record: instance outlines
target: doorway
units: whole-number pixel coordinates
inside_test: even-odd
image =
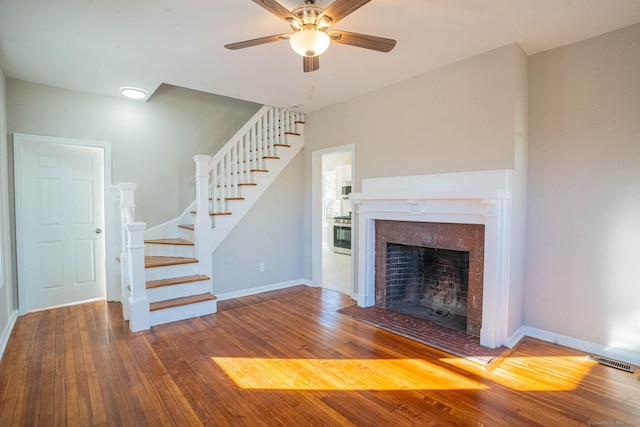
[[[313,186],[314,190],[313,249],[313,261],[314,281],[315,285],[353,296],[353,259],[351,255],[351,219],[352,207],[351,202],[348,198],[353,182],[354,149],[353,145],[347,145],[313,152]]]
[[[14,134],[15,199],[16,217],[16,238],[18,269],[19,310],[21,315],[33,310],[106,298],[105,247],[105,188],[109,147],[108,143],[19,134]]]

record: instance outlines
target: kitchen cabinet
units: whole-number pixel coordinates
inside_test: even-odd
[[[352,166],[353,165],[349,164],[347,165],[343,165],[342,167],[343,181],[351,183],[352,181]]]

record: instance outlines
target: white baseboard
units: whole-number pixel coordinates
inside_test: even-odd
[[[67,303],[54,306],[47,307],[39,309],[31,310],[28,313],[32,313],[36,312],[45,311],[58,308],[64,307],[84,304],[96,302],[100,301],[104,301],[107,299],[104,297],[96,297],[98,298],[94,298]]]
[[[316,284],[311,280],[302,279],[299,281],[301,285],[302,284],[303,284],[309,287],[321,287],[320,285]]]
[[[237,291],[229,292],[221,294],[216,294],[217,298],[217,301],[223,301],[236,298],[253,295],[261,293],[266,292],[283,289],[300,285],[313,286],[310,280],[303,279],[295,280],[257,287],[245,289]]]
[[[2,358],[12,331],[18,316],[18,310],[12,311],[7,324],[0,338],[0,359]]]
[[[508,338],[507,346],[511,348],[517,344],[517,342],[525,336],[536,338],[544,341],[569,347],[589,353],[607,357],[635,365],[640,366],[640,354],[629,352],[621,349],[608,347],[603,345],[543,330],[528,326],[522,326],[513,335]]]
[[[512,348],[526,335],[525,332],[525,326],[521,326],[514,334],[508,337],[507,336],[507,341],[505,344],[508,348]]]

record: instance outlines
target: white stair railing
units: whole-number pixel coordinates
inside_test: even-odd
[[[196,206],[201,206],[199,201],[213,199],[208,211],[214,214],[226,213],[227,199],[241,197],[240,184],[250,184],[252,171],[266,169],[266,158],[275,156],[277,146],[285,143],[286,133],[296,133],[296,122],[301,121],[303,117],[301,113],[269,106],[263,106],[230,140],[217,154],[210,159],[209,166],[211,195],[206,187],[201,188],[202,192],[196,194]],[[203,194],[206,188],[208,194]]]

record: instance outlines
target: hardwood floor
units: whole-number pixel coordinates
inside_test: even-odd
[[[640,425],[640,373],[631,374],[587,361],[582,352],[528,338],[522,341],[510,354],[485,367],[376,328],[335,312],[353,301],[334,291],[301,286],[219,303],[218,314],[155,327],[149,331],[132,334],[120,316],[120,304],[100,302],[33,313],[18,319],[0,366],[0,426],[97,425],[137,426],[186,425],[244,426],[267,425],[321,426],[326,425],[440,425],[538,425],[543,426]]]

